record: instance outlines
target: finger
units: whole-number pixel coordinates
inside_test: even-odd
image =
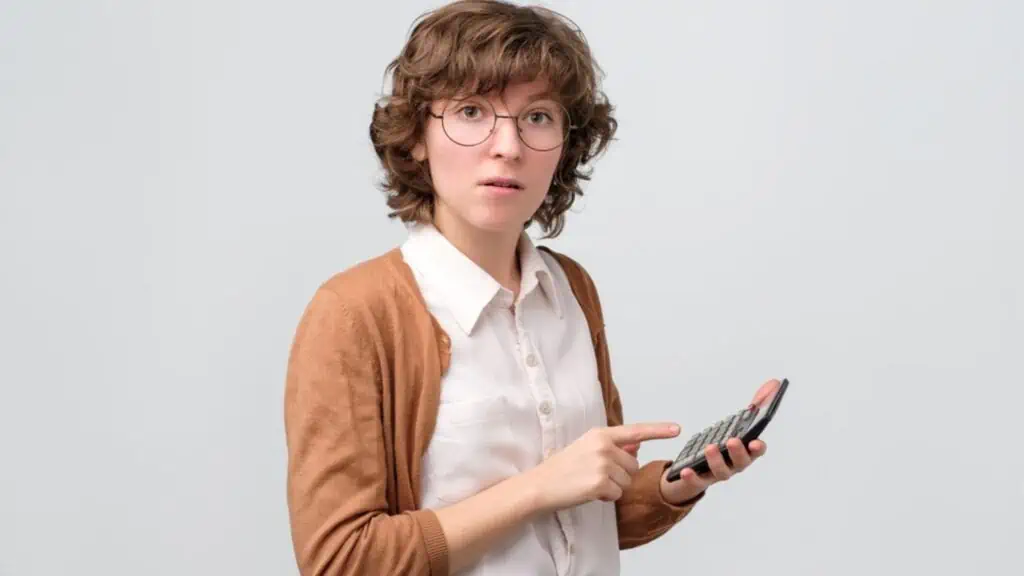
[[[749,453],[751,456],[752,460],[756,459],[762,456],[766,453],[767,447],[765,443],[761,440],[754,440],[749,444],[748,449]]]
[[[773,396],[777,392],[781,385],[780,380],[773,379],[766,382],[757,390],[751,403],[756,406],[758,406]]]
[[[710,469],[716,480],[721,481],[727,480],[731,477],[732,473],[725,461],[716,445],[710,445],[705,448],[705,457],[708,463]]]
[[[603,484],[602,488],[599,492],[597,498],[602,501],[609,502],[617,501],[623,494],[623,488],[613,481],[608,481]]]
[[[733,473],[737,473],[742,471],[748,467],[752,462],[752,457],[739,439],[735,438],[730,438],[727,442],[727,447],[733,466]]]
[[[640,443],[647,440],[672,438],[680,434],[680,428],[676,423],[662,422],[651,422],[647,423],[635,423],[606,428],[609,436],[616,445],[621,446]]]
[[[634,457],[637,457],[639,448],[639,444],[628,444],[624,446],[621,449],[628,453]]]
[[[694,486],[700,491],[706,490],[710,485],[714,483],[714,478],[709,476],[703,477],[699,475],[692,469],[686,468],[680,473],[680,480]]]
[[[622,467],[616,464],[612,464],[609,471],[608,476],[615,484],[624,489],[630,485],[632,481],[632,474]]]
[[[620,467],[631,476],[635,474],[639,469],[637,458],[625,450],[614,446],[611,446],[609,453],[615,465]]]

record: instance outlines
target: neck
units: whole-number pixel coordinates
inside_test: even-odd
[[[503,286],[518,296],[521,274],[517,249],[522,230],[503,230],[493,231],[477,229],[444,216],[439,210],[434,219],[434,225],[453,245]]]

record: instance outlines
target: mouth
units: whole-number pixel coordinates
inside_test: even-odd
[[[524,187],[520,181],[510,178],[491,178],[480,181],[481,185],[507,189],[512,190],[522,190]]]

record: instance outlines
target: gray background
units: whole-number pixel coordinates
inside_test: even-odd
[[[629,419],[677,419],[690,433],[743,404],[766,377],[788,376],[794,385],[767,437],[769,455],[747,473],[715,488],[690,518],[658,541],[623,555],[624,573],[916,574],[1019,573],[1024,503],[1019,425],[1024,404],[1024,231],[1023,4],[1014,2],[550,2],[581,24],[608,75],[604,85],[617,108],[622,129],[555,246],[579,258],[597,279],[606,307],[614,364]],[[392,247],[405,236],[400,224],[387,221],[366,129],[385,65],[400,48],[413,18],[435,2],[166,1],[99,2],[1,1],[0,18],[0,575],[294,575],[285,504],[282,393],[286,354],[299,313],[318,283],[336,271]],[[680,444],[664,440],[642,448],[643,458],[672,457]]]

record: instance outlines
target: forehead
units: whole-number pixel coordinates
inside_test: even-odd
[[[510,81],[501,91],[494,89],[482,94],[476,86],[468,86],[458,93],[454,98],[463,98],[471,96],[483,96],[489,99],[502,101],[509,105],[520,102],[526,102],[542,98],[557,99],[557,95],[552,93],[550,83],[542,78],[530,81]]]

